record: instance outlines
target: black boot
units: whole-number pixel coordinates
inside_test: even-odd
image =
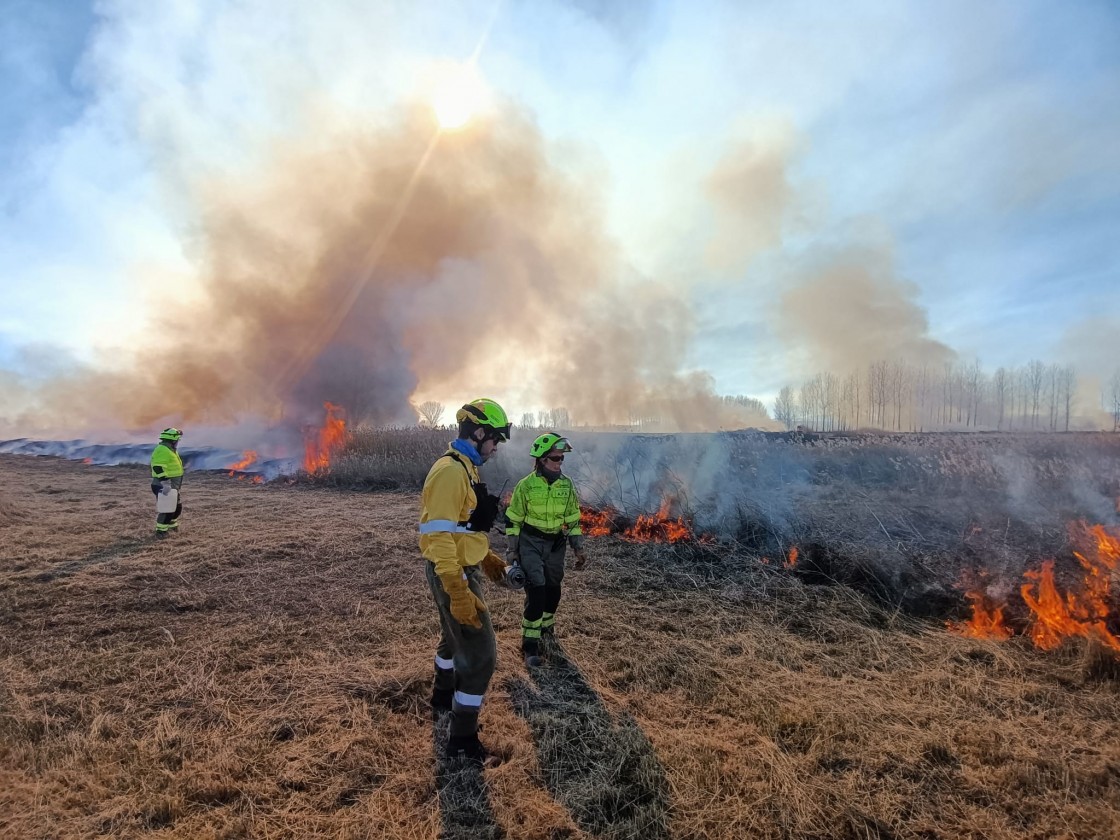
[[[488,752],[478,739],[477,733],[450,737],[445,748],[444,757],[448,760],[454,760],[463,759],[475,766],[482,767],[490,756]]]
[[[442,714],[451,713],[454,690],[450,689],[433,688],[431,699],[431,711],[433,720],[437,720]]]
[[[542,660],[540,656],[539,643],[538,639],[523,638],[522,643],[522,650],[524,657],[524,661],[527,667],[538,667],[542,664]]]

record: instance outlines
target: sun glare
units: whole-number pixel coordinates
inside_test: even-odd
[[[445,130],[455,130],[463,127],[486,106],[488,99],[486,86],[473,66],[458,65],[444,69],[433,82],[430,97],[432,109],[441,128]]]

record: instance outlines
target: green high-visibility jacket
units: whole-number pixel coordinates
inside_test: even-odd
[[[151,458],[151,474],[153,479],[174,479],[183,476],[184,470],[181,458],[177,452],[161,442],[153,451]]]
[[[550,484],[538,471],[521,479],[516,486],[505,514],[508,524],[506,531],[507,536],[519,535],[523,526],[527,525],[547,534],[565,533],[569,536],[581,536],[580,519],[580,509],[577,491],[571,479],[563,474]]]

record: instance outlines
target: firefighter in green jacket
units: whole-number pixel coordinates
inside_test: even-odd
[[[499,444],[509,439],[511,427],[503,408],[491,399],[477,399],[463,406],[456,414],[459,430],[458,438],[450,443],[448,451],[435,461],[424,481],[419,522],[419,547],[424,558],[427,580],[440,617],[441,634],[435,655],[435,675],[431,702],[433,718],[451,712],[450,731],[444,755],[449,759],[462,758],[481,766],[489,755],[478,739],[478,720],[484,696],[496,666],[496,643],[477,570],[495,582],[503,581],[506,565],[490,548],[488,534],[497,519],[499,501],[480,480],[478,468],[492,456]]]
[[[535,459],[535,470],[517,483],[506,511],[508,545],[506,559],[510,563],[520,563],[526,577],[525,602],[522,625],[522,649],[527,667],[540,666],[540,638],[554,631],[555,615],[561,596],[561,586],[564,574],[566,547],[570,545],[575,555],[574,568],[581,569],[586,562],[580,520],[581,513],[576,489],[570,478],[562,473],[562,464],[566,453],[573,451],[569,441],[553,431],[538,436],[531,446],[531,454]]]
[[[178,528],[182,509],[180,494],[184,471],[182,460],[177,451],[177,445],[183,434],[182,430],[171,427],[163,430],[159,436],[159,441],[151,456],[151,488],[156,497],[156,505],[157,511],[155,536],[159,539],[165,539],[170,531]]]

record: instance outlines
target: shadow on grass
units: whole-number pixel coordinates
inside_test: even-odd
[[[668,789],[663,769],[650,742],[630,714],[612,715],[555,638],[545,641],[545,664],[530,673],[536,687],[521,678],[511,678],[506,684],[515,712],[528,723],[534,738],[538,761],[547,787],[557,801],[564,805],[582,830],[602,838],[655,840],[668,837],[669,809]]]
[[[137,552],[145,547],[151,541],[138,538],[123,538],[113,544],[94,551],[82,558],[56,563],[51,569],[35,575],[33,579],[37,582],[44,583],[71,576],[82,570],[91,566],[123,558]]]
[[[506,836],[495,820],[490,801],[489,789],[481,768],[461,759],[450,761],[444,758],[442,753],[448,737],[449,715],[444,714],[433,726],[433,738],[437,765],[436,779],[441,815],[441,829],[438,840],[501,840]]]

